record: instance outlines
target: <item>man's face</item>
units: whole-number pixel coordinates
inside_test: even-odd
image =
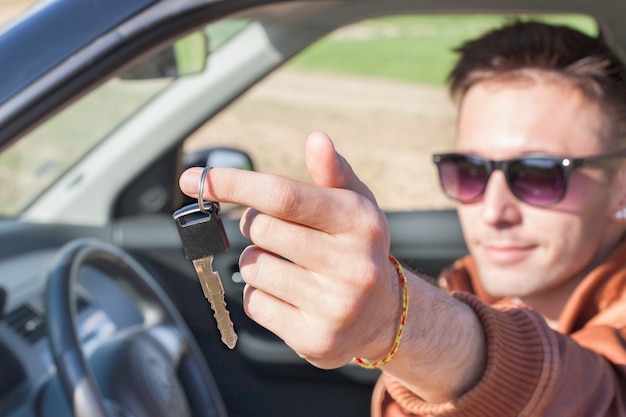
[[[537,207],[521,202],[512,195],[500,170],[493,171],[481,200],[467,204],[460,204],[458,210],[466,241],[475,260],[485,289],[494,296],[516,296],[528,300],[552,293],[563,300],[577,283],[582,273],[601,260],[620,238],[614,220],[614,213],[619,208],[617,175],[610,175],[606,170],[586,168],[573,171],[565,197],[557,204],[547,207]],[[588,101],[575,87],[564,81],[525,81],[481,82],[471,88],[463,100],[459,115],[457,152],[472,153],[493,160],[501,160],[533,153],[572,157],[582,157],[604,153],[598,136],[601,120],[598,106]]]

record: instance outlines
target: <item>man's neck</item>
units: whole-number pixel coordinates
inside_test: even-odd
[[[567,302],[576,288],[587,274],[582,272],[579,276],[569,280],[562,284],[537,294],[524,297],[519,297],[520,301],[542,314],[549,326],[554,329],[557,329],[560,316]]]

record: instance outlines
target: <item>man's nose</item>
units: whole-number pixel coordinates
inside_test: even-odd
[[[483,220],[488,224],[495,226],[502,226],[519,223],[521,220],[521,214],[519,208],[520,201],[514,196],[508,186],[504,173],[500,170],[495,170],[491,175],[486,185],[486,187],[481,204],[483,205],[482,212]]]

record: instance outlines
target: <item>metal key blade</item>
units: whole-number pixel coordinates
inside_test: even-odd
[[[234,348],[238,338],[233,325],[229,312],[226,307],[223,285],[218,273],[214,271],[212,266],[213,256],[209,255],[192,261],[198,276],[205,296],[209,302],[213,310],[218,329],[220,332],[222,342],[230,349]]]

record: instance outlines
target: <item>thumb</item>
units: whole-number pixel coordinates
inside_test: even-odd
[[[369,189],[357,176],[352,169],[350,165],[336,150],[330,137],[324,133],[320,132],[314,132],[307,137],[305,156],[306,154],[306,164],[310,177],[316,185],[332,188],[339,188],[351,190],[364,196],[375,203],[376,200],[373,194]]]

